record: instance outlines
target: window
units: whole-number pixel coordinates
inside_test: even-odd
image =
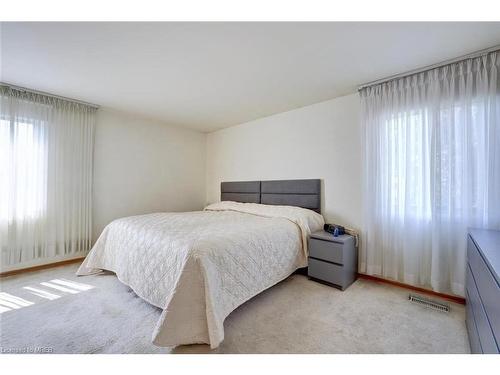
[[[91,247],[93,131],[95,122],[95,108],[90,106],[0,84],[0,271],[31,265],[78,254],[83,255]]]
[[[365,186],[364,193],[364,233],[360,255],[360,271],[390,278],[406,283],[431,288],[437,291],[464,295],[467,227],[500,229],[500,159],[497,152],[500,148],[500,101],[499,60],[495,52],[490,54],[364,88],[361,92],[362,116],[365,152],[364,167]]]
[[[0,178],[3,182],[0,186],[0,218],[3,222],[17,220],[32,220],[43,217],[46,209],[46,146],[43,138],[44,124],[36,124],[26,119],[11,121],[2,118],[0,122]]]

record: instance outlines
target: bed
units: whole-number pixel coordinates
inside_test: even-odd
[[[216,348],[224,339],[223,321],[234,309],[261,292],[286,278],[296,270],[307,265],[307,235],[323,227],[324,221],[320,213],[320,180],[285,180],[277,181],[224,182],[221,185],[221,201],[207,206],[203,211],[176,213],[158,213],[121,218],[112,222],[106,227],[77,272],[78,275],[87,275],[101,272],[105,270],[114,272],[120,281],[132,288],[137,295],[149,303],[163,310],[152,335],[153,344],[160,346],[175,346],[187,344],[204,343]]]

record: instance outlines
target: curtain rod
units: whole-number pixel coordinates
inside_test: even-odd
[[[358,91],[359,91],[365,88],[398,79],[403,77],[412,75],[424,72],[441,67],[455,63],[465,60],[475,58],[486,55],[489,53],[494,52],[500,50],[500,45],[484,49],[468,54],[434,64],[412,70],[369,82],[363,84],[358,87]]]
[[[30,89],[23,87],[3,82],[0,82],[0,86],[4,86],[19,91],[37,94],[41,95],[71,102],[88,106],[97,109],[99,109],[99,105],[75,99],[57,95],[52,94],[41,91]]]

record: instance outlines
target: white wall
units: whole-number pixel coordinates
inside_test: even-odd
[[[198,132],[143,119],[104,109],[99,109],[95,137],[94,162],[93,229],[94,240],[100,234],[105,225],[116,218],[138,214],[162,211],[185,211],[202,209],[205,201],[205,173],[206,135]]]
[[[361,134],[359,116],[360,109],[358,94],[353,94],[235,126],[208,134],[207,143],[207,201],[211,203],[220,200],[220,181],[319,178],[323,180],[323,214],[327,220],[355,228],[362,228],[361,185]]]

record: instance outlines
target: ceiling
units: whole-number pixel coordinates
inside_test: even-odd
[[[500,23],[200,23],[2,23],[0,67],[1,81],[86,101],[168,123],[207,132],[355,92],[359,84],[392,75],[500,44]]]

